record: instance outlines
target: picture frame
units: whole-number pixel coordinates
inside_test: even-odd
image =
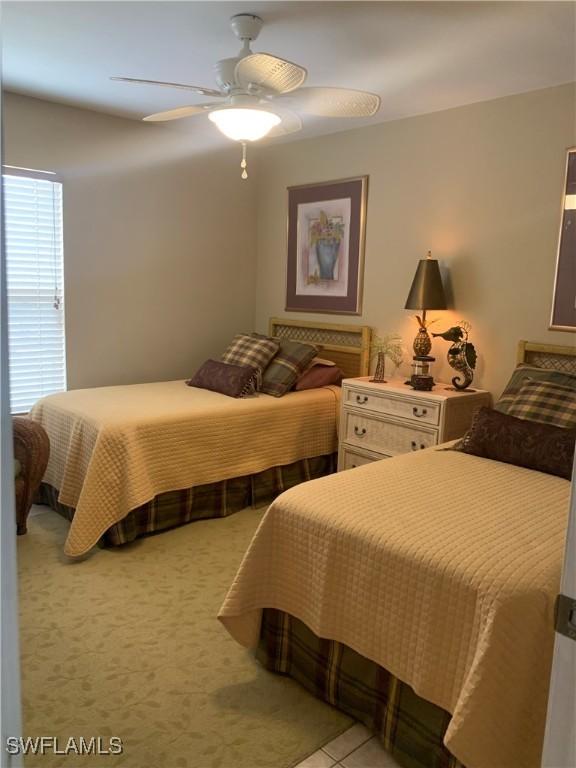
[[[363,279],[368,175],[351,178],[288,187],[286,311],[360,315],[362,310]]]
[[[560,225],[551,317],[549,328],[551,330],[576,332],[576,146],[567,150],[564,184],[562,198]]]

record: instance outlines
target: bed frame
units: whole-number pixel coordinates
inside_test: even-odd
[[[525,341],[523,340],[518,343],[517,358],[517,364],[529,364],[537,367],[556,370],[568,373],[576,374],[576,346],[552,345],[544,343]]]
[[[269,322],[269,335],[274,337],[315,344],[321,347],[320,356],[334,362],[344,373],[346,377],[367,376],[369,371],[372,331],[371,327],[348,324],[330,324],[272,317]]]

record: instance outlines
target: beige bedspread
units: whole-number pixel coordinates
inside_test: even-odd
[[[306,483],[284,493],[273,503],[259,527],[218,617],[237,640],[248,647],[257,644],[262,607],[276,608],[298,617],[319,636],[339,641],[391,671],[423,697],[453,714],[445,744],[468,768],[537,768],[540,759],[553,640],[553,606],[559,583],[571,483],[556,477],[452,451],[429,449]]]
[[[122,519],[133,509],[162,493],[258,472],[270,467],[336,451],[336,423],[340,389],[332,387],[290,393],[280,399],[261,394],[254,398],[235,399],[216,393],[186,386],[182,380],[71,391],[42,398],[29,415],[44,426],[50,438],[51,454],[44,480],[59,490],[59,501],[76,509],[65,547],[66,554],[77,557],[89,550],[109,527]]]

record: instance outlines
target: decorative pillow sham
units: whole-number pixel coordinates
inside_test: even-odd
[[[572,374],[550,369],[541,368],[524,364],[520,364],[514,371],[503,392],[499,400],[495,405],[495,409],[503,413],[508,413],[510,405],[527,379],[538,381],[547,381],[567,387],[576,391],[576,374]]]
[[[262,374],[279,349],[279,345],[277,341],[266,337],[258,337],[245,334],[239,334],[234,337],[232,342],[222,356],[222,361],[226,363],[241,366],[250,366],[258,369]]]
[[[536,381],[528,378],[508,408],[508,415],[535,422],[550,424],[564,428],[576,428],[576,389],[574,389],[547,381]]]
[[[576,438],[576,429],[567,429],[517,418],[483,406],[477,413],[469,430],[460,443],[454,449],[480,457],[511,464],[554,475],[570,480],[572,471]]]
[[[293,387],[299,377],[318,353],[317,347],[311,345],[284,339],[277,339],[280,348],[277,354],[270,363],[264,372],[261,391],[277,397],[283,396]]]
[[[334,365],[328,365],[314,364],[302,373],[298,379],[294,387],[295,391],[299,391],[331,385],[339,385],[344,377],[344,374],[341,369]]]
[[[185,382],[188,386],[200,388],[220,393],[231,397],[240,398],[247,397],[255,394],[259,377],[259,369],[253,366],[240,366],[210,359],[209,358],[191,378]]]

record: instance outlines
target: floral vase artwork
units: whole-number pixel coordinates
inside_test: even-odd
[[[334,280],[334,271],[340,247],[340,240],[332,238],[330,239],[321,239],[316,242],[316,253],[318,261],[320,279],[330,280]]]
[[[335,280],[335,270],[340,252],[340,248],[344,232],[344,224],[340,217],[329,218],[324,211],[320,211],[319,219],[314,221],[311,227],[311,244],[314,248],[318,264],[318,272],[312,277],[312,281],[319,280]]]

